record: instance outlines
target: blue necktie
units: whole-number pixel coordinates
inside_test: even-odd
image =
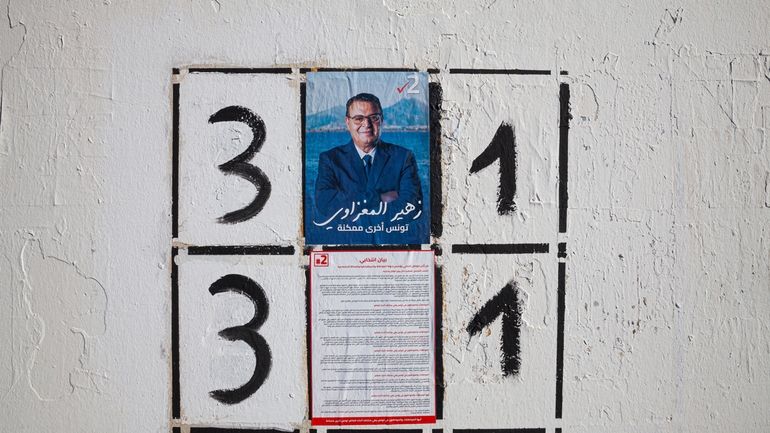
[[[372,156],[367,154],[363,156],[363,158],[365,169],[365,173],[368,180],[371,169],[372,163]]]

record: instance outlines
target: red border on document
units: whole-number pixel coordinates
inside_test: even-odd
[[[400,417],[396,416],[394,417],[350,417],[328,418],[312,418],[311,424],[314,425],[324,426],[329,425],[333,426],[352,425],[383,425],[412,424],[436,423],[436,416],[406,416]]]
[[[433,255],[433,267],[434,277],[431,282],[435,304],[436,283],[435,278],[436,266],[435,251],[431,250],[376,250],[344,250],[322,251],[310,251],[309,262],[308,316],[308,331],[309,337],[308,360],[308,391],[309,413],[312,426],[375,425],[429,424],[436,424],[436,406],[438,402],[434,400],[434,415],[399,416],[379,417],[375,416],[369,417],[313,417],[312,344],[312,284],[314,260],[314,255],[320,253],[336,253],[340,252],[349,253],[396,253],[400,252],[429,253]],[[434,381],[434,396],[436,391]],[[433,331],[437,336],[437,329]],[[434,375],[436,366],[434,363]]]

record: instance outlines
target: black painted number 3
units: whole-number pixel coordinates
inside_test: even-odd
[[[209,287],[209,291],[213,295],[226,292],[234,292],[244,295],[253,302],[255,311],[253,318],[244,325],[227,328],[217,334],[228,341],[242,341],[249,345],[253,351],[256,359],[256,365],[251,378],[242,386],[234,389],[216,390],[209,392],[210,396],[222,403],[231,405],[239,403],[255,393],[265,381],[271,369],[272,357],[269,346],[264,338],[257,331],[267,319],[269,310],[268,302],[262,287],[257,283],[246,276],[235,274],[230,274],[220,278]]]
[[[218,166],[220,170],[226,174],[234,174],[252,183],[257,189],[257,194],[253,201],[245,207],[228,213],[218,218],[219,223],[233,224],[245,221],[257,215],[264,207],[271,194],[271,184],[268,178],[261,169],[247,162],[261,149],[266,137],[266,131],[264,122],[259,116],[247,108],[240,106],[228,106],[218,111],[209,118],[209,123],[226,122],[240,122],[246,124],[252,131],[253,137],[247,149],[230,160]]]

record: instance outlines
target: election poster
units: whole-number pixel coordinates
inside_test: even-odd
[[[316,425],[371,425],[436,423],[436,347],[434,255],[433,251],[315,251],[311,253],[310,292],[310,332],[311,424]]]
[[[304,227],[306,245],[430,244],[430,182],[428,74],[416,72],[312,72],[307,74],[304,135],[305,143]]]

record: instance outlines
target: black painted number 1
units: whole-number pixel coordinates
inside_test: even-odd
[[[228,106],[218,111],[209,118],[209,123],[226,122],[240,122],[246,124],[252,131],[253,137],[247,149],[227,162],[219,165],[219,169],[226,174],[234,174],[252,183],[257,189],[257,194],[253,201],[245,207],[228,213],[218,218],[218,222],[229,224],[243,222],[257,215],[264,207],[271,194],[271,184],[268,178],[261,169],[247,162],[261,149],[266,137],[266,131],[264,122],[259,116],[247,108],[240,106]]]
[[[518,285],[513,281],[505,286],[480,309],[467,326],[467,332],[472,336],[481,332],[484,327],[488,326],[498,318],[502,314],[501,350],[502,354],[501,364],[503,376],[515,376],[519,374],[521,364],[520,351],[521,308],[518,298]]]
[[[253,302],[255,312],[253,318],[246,324],[227,328],[219,332],[219,336],[226,340],[233,341],[242,341],[249,345],[253,351],[256,359],[255,369],[250,380],[240,387],[233,389],[211,391],[210,396],[222,403],[231,405],[239,403],[255,393],[262,385],[270,372],[272,361],[271,351],[265,339],[257,332],[268,317],[269,308],[267,299],[261,286],[246,276],[235,274],[230,274],[220,278],[209,287],[209,291],[213,295],[226,292],[234,292],[244,295]]]
[[[514,129],[510,124],[503,122],[497,130],[492,140],[485,150],[473,161],[470,171],[471,175],[491,165],[494,161],[499,159],[500,165],[499,175],[500,175],[498,194],[498,214],[503,215],[512,213],[516,208],[514,198],[516,191],[516,180],[517,162],[515,134]]]

